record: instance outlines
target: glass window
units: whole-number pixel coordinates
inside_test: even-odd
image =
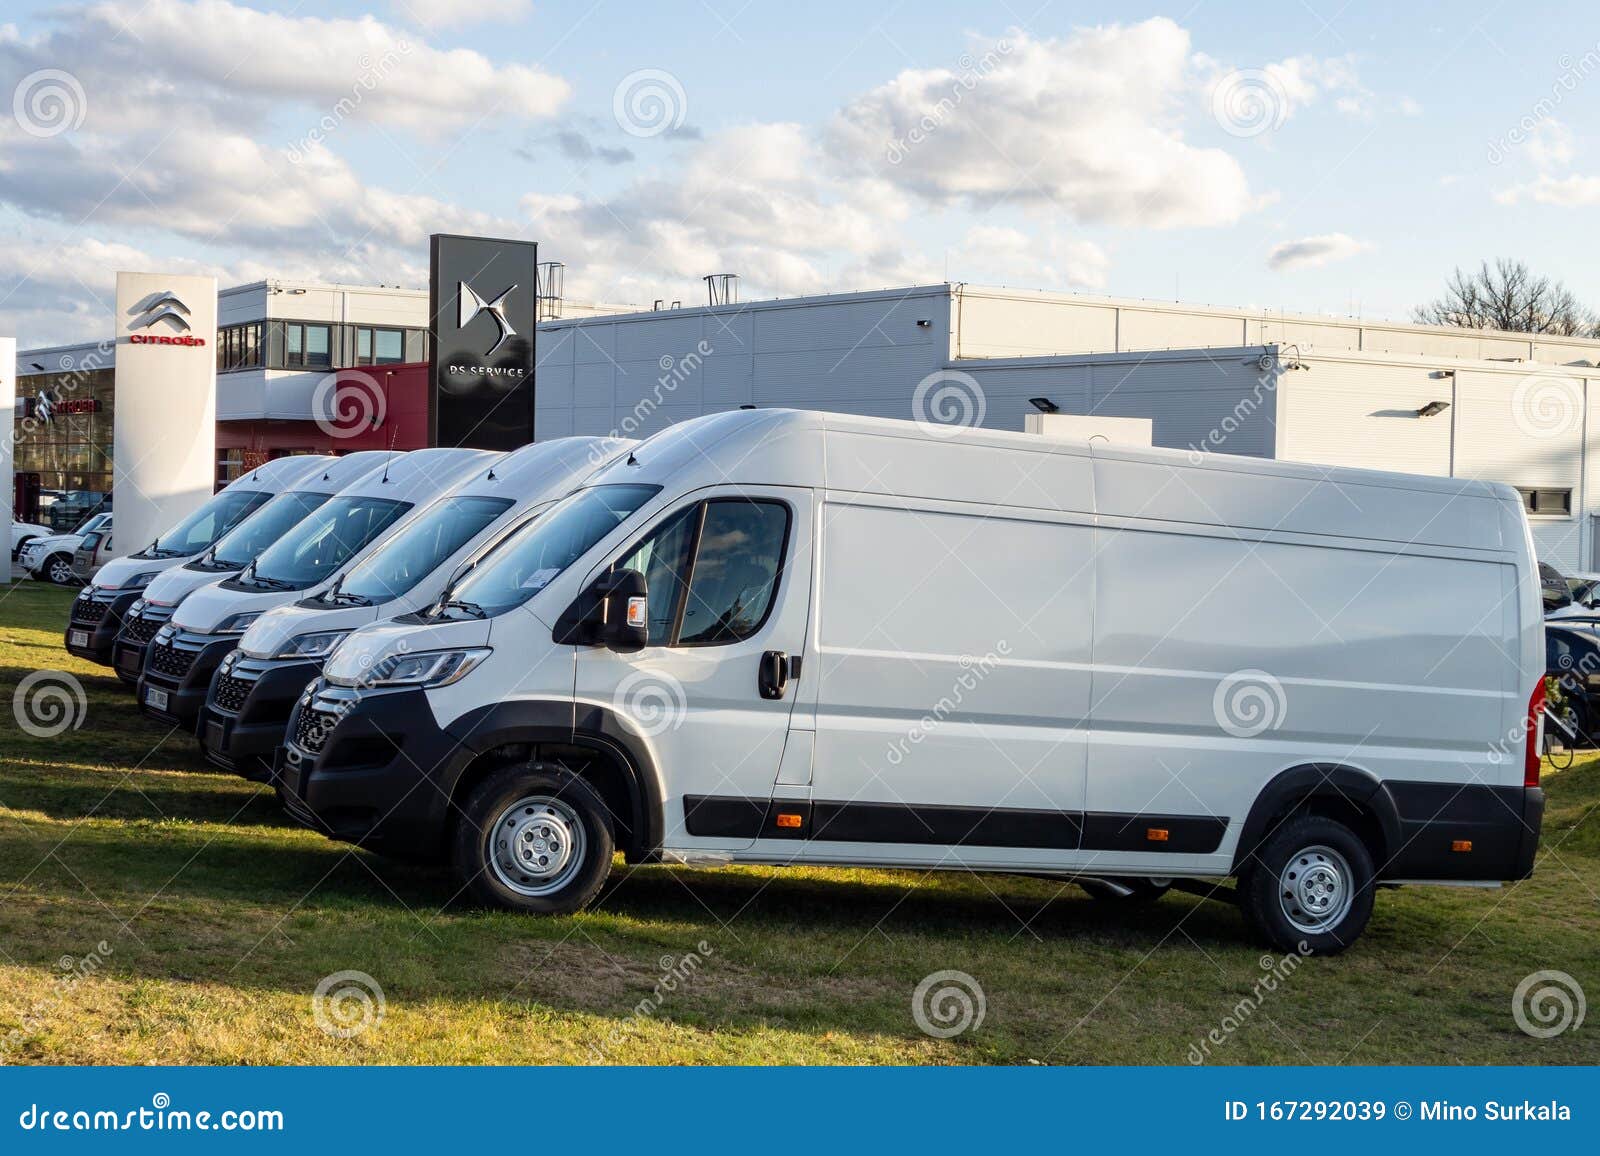
[[[297,364],[303,357],[303,343],[304,327],[296,324],[288,324],[285,328],[285,350],[286,360],[291,364]]]
[[[788,526],[788,509],[779,503],[742,500],[715,500],[707,504],[682,615],[678,644],[687,646],[726,644],[751,636],[765,621],[781,571]]]
[[[462,496],[443,499],[419,515],[406,529],[349,570],[338,587],[341,596],[371,604],[390,600],[406,593],[515,504],[512,499],[484,496]]]
[[[331,366],[331,326],[288,322],[285,326],[285,366],[292,367],[324,368]]]
[[[217,495],[171,530],[161,535],[142,557],[184,557],[200,553],[208,548],[242,520],[272,497],[269,492],[228,489]]]
[[[356,358],[358,364],[371,364],[373,330],[359,327],[356,331]]]
[[[612,569],[634,569],[645,576],[648,590],[648,645],[671,645],[681,603],[687,565],[695,533],[699,525],[701,507],[696,505],[678,513],[652,532]]]
[[[340,496],[326,502],[258,555],[252,567],[237,581],[246,586],[252,578],[256,584],[285,589],[304,589],[324,580],[412,508],[412,503],[374,497]]]
[[[391,364],[403,362],[404,357],[404,333],[399,330],[379,329],[374,334],[374,356],[376,364]]]
[[[214,548],[214,557],[219,568],[238,570],[243,568],[260,553],[329,499],[332,495],[324,493],[290,492],[278,495],[220,539]]]
[[[448,595],[454,602],[490,617],[525,603],[602,540],[660,490],[658,486],[638,484],[602,485],[576,492],[534,522],[502,542]]]

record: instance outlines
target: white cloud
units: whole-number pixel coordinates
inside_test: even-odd
[[[1089,240],[1059,236],[1053,230],[1031,233],[1007,226],[981,225],[971,227],[949,255],[951,274],[957,280],[1026,285],[1030,287],[1103,290],[1111,261],[1102,247]]]
[[[1565,167],[1571,163],[1576,153],[1575,140],[1571,129],[1555,119],[1547,119],[1536,124],[1529,135],[1525,146],[1529,159],[1541,170]]]
[[[1334,233],[1304,237],[1276,245],[1268,252],[1267,266],[1276,271],[1322,266],[1334,261],[1345,260],[1372,247],[1369,243],[1357,240],[1344,233]]]
[[[1514,205],[1526,199],[1536,203],[1564,207],[1584,207],[1600,205],[1600,176],[1572,175],[1560,178],[1544,172],[1532,181],[1516,185],[1493,194],[1499,204]]]
[[[931,203],[979,208],[1008,203],[1049,207],[1079,221],[1162,227],[1230,224],[1257,205],[1241,167],[1226,151],[1188,144],[1181,131],[1183,104],[1194,96],[1189,33],[1168,19],[1159,17],[1136,25],[1080,29],[1064,39],[1036,40],[1018,33],[990,47],[974,46],[970,67],[908,70],[845,105],[828,128],[829,148],[850,171],[875,177]]]
[[[532,12],[532,0],[391,0],[391,7],[397,19],[407,23],[419,24],[426,29],[482,23],[509,23],[527,18]]]

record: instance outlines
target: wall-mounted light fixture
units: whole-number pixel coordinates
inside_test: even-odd
[[[1457,372],[1453,370],[1437,370],[1430,373],[1429,377],[1433,379],[1453,379]]]
[[[1047,397],[1034,397],[1029,399],[1029,403],[1042,413],[1051,414],[1059,412],[1059,406]]]
[[[1450,402],[1438,400],[1432,400],[1416,411],[1416,415],[1420,418],[1435,416],[1449,408]]]
[[[925,329],[931,328],[932,324],[932,319],[918,319],[916,322],[917,327]]]

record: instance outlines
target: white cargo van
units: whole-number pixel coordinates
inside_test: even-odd
[[[195,590],[240,572],[260,554],[339,491],[358,482],[390,457],[384,451],[358,451],[339,458],[321,459],[324,465],[257,509],[199,557],[163,572],[149,583],[142,596],[129,607],[112,649],[112,664],[119,677],[132,686],[138,682],[150,640],[171,617],[179,603]]]
[[[448,580],[466,570],[502,539],[636,443],[612,438],[570,437],[532,444],[506,455],[419,513],[403,531],[367,553],[311,596],[264,613],[246,632],[213,677],[197,731],[208,759],[260,782],[269,779],[270,758],[281,742],[293,703],[320,672],[324,658],[352,629],[427,607],[439,597]]]
[[[1114,894],[1150,895],[1174,877],[1238,878],[1238,903],[1254,930],[1283,950],[1338,951],[1362,932],[1378,882],[1500,882],[1530,873],[1542,816],[1538,748],[1543,685],[1542,610],[1529,530],[1517,492],[1503,485],[1054,440],[985,430],[927,432],[912,423],[818,413],[751,410],[696,418],[654,436],[495,551],[428,614],[367,626],[346,638],[296,708],[278,764],[291,813],[335,836],[383,851],[447,856],[463,887],[485,901],[533,912],[572,912],[594,898],[619,847],[631,861],[836,864],[1016,872],[1111,883]],[[1185,574],[1186,599],[1169,597],[1172,573]]]
[[[154,542],[125,557],[112,560],[101,567],[72,603],[65,633],[65,648],[72,654],[103,665],[110,665],[112,648],[125,612],[154,577],[201,554],[232,528],[273,497],[332,460],[323,456],[302,455],[274,459],[242,475]]]
[[[267,611],[306,596],[361,553],[393,533],[399,533],[417,510],[500,456],[481,450],[434,448],[391,455],[295,525],[238,574],[195,591],[183,600],[149,644],[137,691],[141,711],[158,721],[194,728],[213,675],[227,653],[232,651],[249,625]]]

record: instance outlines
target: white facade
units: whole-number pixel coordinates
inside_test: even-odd
[[[1595,568],[1600,499],[1588,398],[1600,381],[1600,341],[963,286],[932,286],[566,320],[541,326],[536,425],[540,437],[608,433],[639,437],[691,416],[748,405],[795,407],[1021,430],[1038,396],[1069,414],[1150,419],[1156,446],[1500,481],[1566,502],[1565,511],[1531,515],[1541,558],[1569,571]],[[1436,414],[1418,413],[1435,401],[1447,406]]]

